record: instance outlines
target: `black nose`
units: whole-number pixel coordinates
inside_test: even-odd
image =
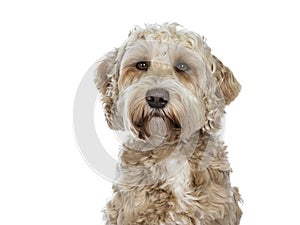
[[[167,104],[169,100],[169,92],[163,89],[159,88],[156,88],[149,90],[146,92],[146,96],[145,98],[149,106],[152,108],[160,109],[165,107]]]

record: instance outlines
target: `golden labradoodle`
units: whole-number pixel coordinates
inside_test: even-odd
[[[241,87],[231,72],[218,58],[214,56],[202,37],[173,23],[147,25],[143,28],[137,27],[131,31],[128,38],[122,46],[106,54],[101,60],[97,69],[95,83],[101,94],[107,122],[111,129],[124,131],[127,137],[122,144],[116,180],[113,186],[114,195],[106,207],[104,213],[106,224],[113,225],[173,225],[177,224],[190,225],[238,225],[242,214],[239,204],[240,196],[237,188],[231,186],[230,179],[231,170],[227,157],[226,148],[220,137],[225,106],[235,99],[239,92]]]

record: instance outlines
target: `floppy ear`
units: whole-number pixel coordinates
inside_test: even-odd
[[[96,85],[97,88],[103,96],[105,95],[110,85],[110,82],[113,75],[114,72],[115,74],[116,56],[117,58],[118,49],[116,49],[112,51],[105,54],[103,58],[99,60],[101,61],[100,62],[97,68],[96,75],[94,81]]]
[[[222,93],[225,100],[225,104],[228,105],[237,97],[241,89],[241,85],[239,83],[235,78],[233,74],[230,70],[230,69],[223,65],[223,64],[217,57],[213,56],[212,56],[215,62],[216,67],[214,73]]]
[[[113,104],[116,97],[118,93],[117,92],[117,75],[118,77],[117,61],[118,49],[116,49],[108,53],[101,59],[99,64],[96,70],[96,75],[94,81],[95,83],[97,88],[101,94],[101,98],[104,107],[106,120],[109,126],[109,127],[113,129]]]

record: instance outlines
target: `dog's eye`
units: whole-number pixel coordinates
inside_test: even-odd
[[[184,72],[188,70],[189,68],[187,64],[182,62],[180,63],[179,63],[174,67],[177,72]]]
[[[141,61],[141,62],[136,63],[136,67],[137,69],[147,71],[149,66],[149,63],[145,61]]]

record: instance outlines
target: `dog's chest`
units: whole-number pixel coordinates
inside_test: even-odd
[[[171,222],[171,223],[160,222],[160,225],[179,224],[190,224],[190,216],[193,217],[196,215],[197,219],[194,219],[194,224],[200,224],[200,220],[202,216],[202,212],[198,211],[198,209],[194,207],[200,203],[197,203],[198,198],[194,195],[193,191],[190,186],[191,169],[189,164],[187,160],[182,159],[178,158],[176,159],[168,160],[165,166],[166,170],[166,175],[168,176],[165,183],[172,193],[174,201],[174,206],[172,210],[168,211],[168,216]]]
[[[190,194],[192,192],[189,185],[190,177],[190,173],[191,173],[189,164],[186,160],[180,159],[171,159],[173,160],[169,160],[166,164],[166,167],[168,178],[166,182],[173,194],[179,207],[183,210],[185,210],[187,206],[192,204],[193,198]]]

